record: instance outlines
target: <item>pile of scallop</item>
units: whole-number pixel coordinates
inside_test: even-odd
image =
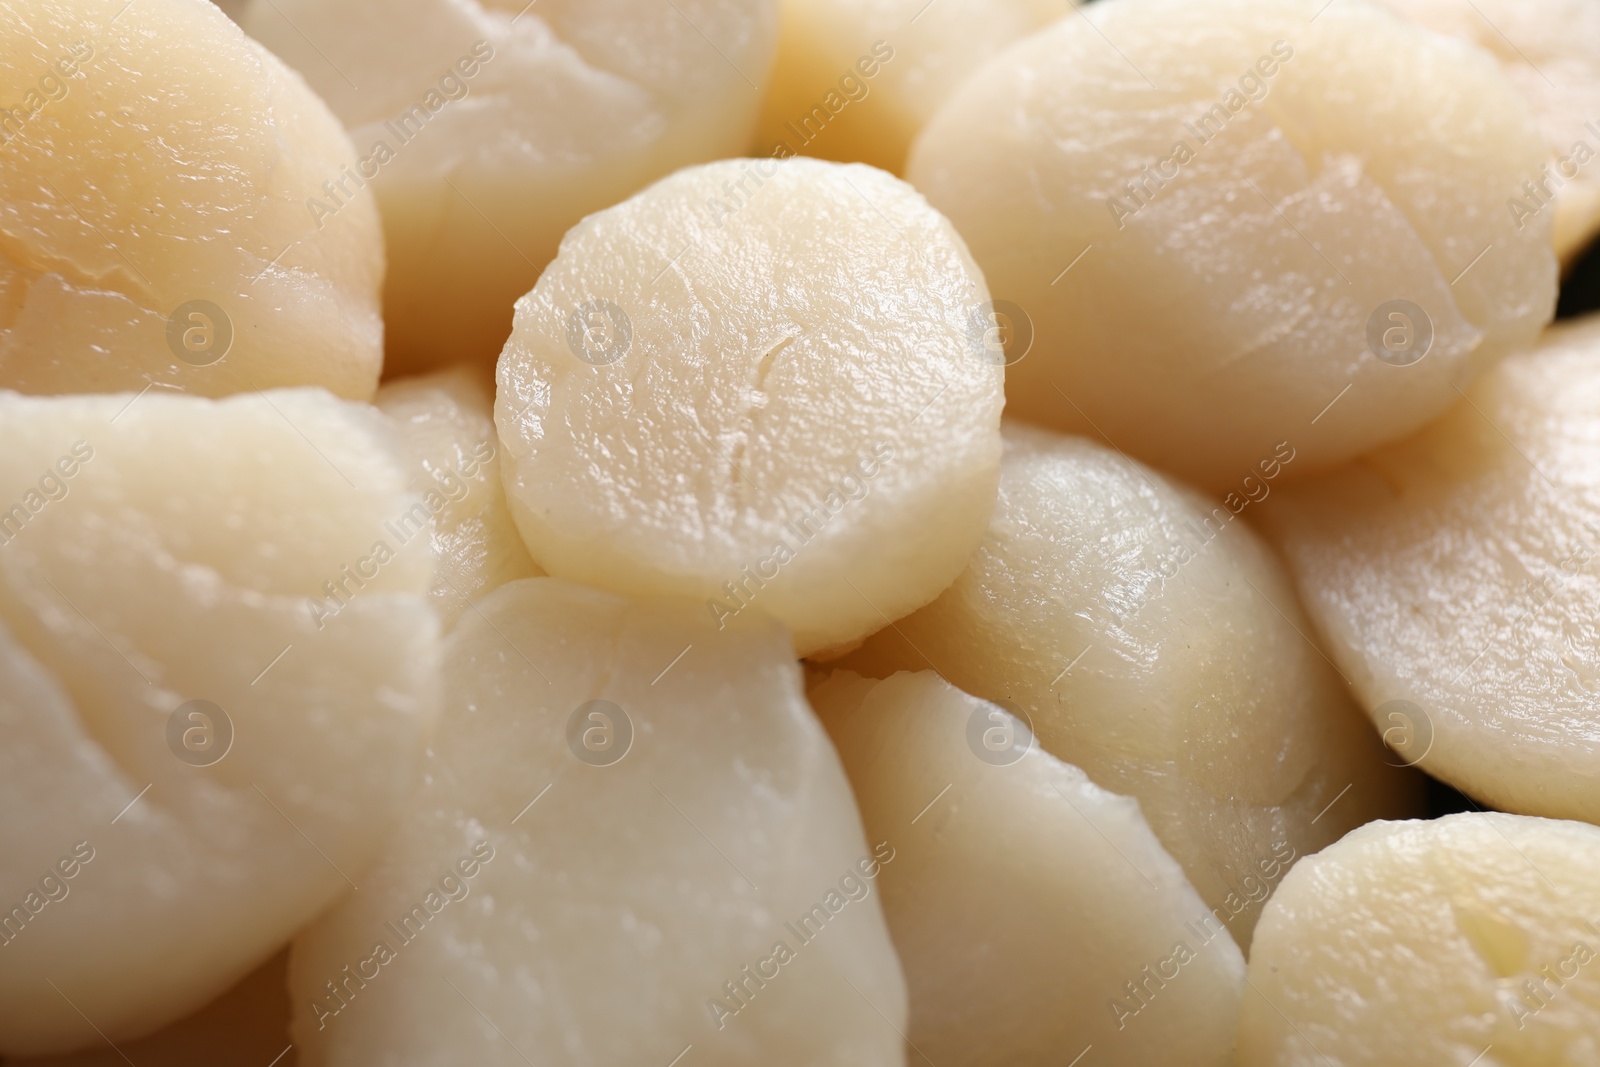
[[[0,1046],[6,1067],[735,1067],[1424,1067],[1596,1067],[1600,1049],[1600,318],[1576,317],[1600,220],[1600,4],[1592,0],[569,0],[5,0],[0,19]]]

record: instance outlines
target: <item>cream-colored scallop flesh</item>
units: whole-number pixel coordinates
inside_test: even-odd
[[[1006,428],[999,500],[983,542],[960,577],[932,604],[877,634],[842,664],[875,677],[930,667],[968,693],[1012,707],[1029,721],[1046,751],[1083,769],[1100,787],[1136,798],[1155,833],[1244,949],[1270,883],[1261,877],[1261,863],[1311,853],[1371,818],[1412,814],[1414,777],[1385,766],[1382,749],[1335,673],[1305,635],[1309,630],[1283,567],[1236,513],[1255,506],[1242,497],[1218,505],[1093,442],[1012,424]],[[1291,449],[1264,471],[1258,487],[1265,492],[1297,458]]]
[[[1594,1062],[1600,1026],[1600,830],[1590,824],[1488,812],[1469,812],[1430,821],[1372,822],[1296,866],[1266,906],[1251,953],[1238,1042],[1240,1067],[1307,1067],[1335,1062],[1346,1067],[1427,1067],[1443,1063],[1528,1067]]]
[[[1525,814],[1600,821],[1600,476],[1600,316],[1551,328],[1534,350],[1508,360],[1470,390],[1448,415],[1421,433],[1274,500],[1263,515],[1333,656],[1375,722],[1403,758],[1492,806]]]
[[[286,949],[241,980],[238,984],[194,1014],[141,1039],[62,1056],[6,1058],[4,1067],[125,1067],[130,1061],[140,1067],[215,1067],[219,1064],[258,1064],[273,1067],[298,1067],[298,1058],[289,1047],[289,1005],[287,987],[287,953]]]
[[[1015,41],[1074,11],[1076,0],[938,0],[782,0],[777,58],[756,137],[761,153],[801,154],[848,162],[864,162],[895,173],[901,172],[913,139],[963,79]]]
[[[749,143],[776,49],[778,0],[541,0],[536,6],[517,0],[254,0],[244,20],[248,31],[301,71],[348,128],[360,158],[344,188],[372,185],[381,208],[390,264],[384,300],[391,368],[414,370],[435,365],[443,352],[492,362],[511,332],[513,303],[531,287],[572,225],[683,166],[742,153]]]
[[[1519,222],[1552,212],[1554,247],[1563,264],[1570,264],[1600,232],[1600,59],[1600,7],[1586,0],[1381,0],[1386,6],[1426,29],[1469,41],[1494,55],[1507,79],[1524,95],[1547,142],[1551,159],[1546,172],[1525,175],[1526,184],[1511,192],[1506,208]]]
[[[36,0],[0,12],[0,155],[0,387],[33,394],[133,392],[151,383],[205,396],[302,385],[322,386],[347,399],[370,400],[377,387],[384,345],[380,305],[384,255],[377,205],[369,192],[355,193],[337,215],[320,220],[308,210],[307,199],[357,160],[350,141],[328,109],[296,76],[205,0]]]
[[[800,655],[850,644],[929,601],[960,572],[994,504],[1004,370],[982,277],[949,224],[904,183],[874,168],[798,159],[724,161],[681,172],[575,227],[534,290],[518,303],[517,327],[499,362],[496,408],[509,504],[533,559],[552,574],[628,594],[691,596],[720,623],[753,607],[789,625]]]
[[[294,1037],[305,1067],[356,1067],[406,1063],[620,1067],[687,1055],[705,1065],[903,1065],[906,992],[876,894],[862,891],[879,872],[835,752],[805,700],[786,634],[769,620],[745,617],[719,632],[694,603],[633,600],[546,577],[502,586],[462,618],[445,643],[446,710],[422,780],[380,862],[355,893],[295,939],[290,969]]]
[[[377,412],[307,388],[212,400],[166,393],[36,398],[0,392],[0,733],[0,807],[28,816],[0,821],[0,1048],[6,1055],[60,1052],[142,1037],[204,1005],[254,968],[362,876],[415,773],[438,700],[438,624],[426,600],[434,568],[426,536],[401,544],[385,527],[412,504],[405,457]]]
[[[964,694],[931,672],[902,673],[877,682],[841,669],[810,694],[850,776],[870,838],[892,841],[896,859],[879,876],[884,910],[907,976],[910,998],[909,1043],[925,1060],[945,1067],[1069,1063],[1092,1046],[1095,1063],[1139,1067],[1168,1059],[1180,1047],[1184,1064],[1230,1065],[1245,967],[1238,947],[1149,828],[1134,800],[1112,794],[1039,748],[1024,724],[999,707]]]
[[[1032,318],[1032,348],[1007,371],[1011,415],[1067,431],[1100,435],[1136,458],[1215,491],[1233,485],[1286,438],[1302,457],[1289,477],[1302,477],[1412,432],[1443,412],[1472,378],[1532,341],[1554,313],[1557,278],[1548,213],[1518,224],[1506,204],[1550,154],[1520,96],[1483,51],[1409,25],[1365,0],[1105,0],[1014,45],[963,83],[915,144],[907,174],[965,237],[996,298],[1017,304]]]
[[[413,486],[422,496],[422,509],[406,519],[407,525],[419,527],[431,521],[437,567],[431,598],[446,628],[475,600],[510,581],[544,574],[528,555],[509,512],[500,475],[498,442],[493,421],[493,378],[487,368],[461,365],[425,375],[391,381],[381,386],[374,404],[396,423],[415,460]]]

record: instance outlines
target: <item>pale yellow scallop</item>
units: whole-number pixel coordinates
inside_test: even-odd
[[[1251,955],[1238,1042],[1240,1067],[1433,1067],[1442,1063],[1489,1067],[1553,1067],[1594,1063],[1600,1050],[1600,830],[1588,824],[1473,811],[1428,822],[1372,822],[1296,866],[1266,906]]]
[[[404,521],[409,525],[431,522],[434,551],[438,561],[431,598],[446,628],[477,599],[511,580],[543,574],[528,556],[510,514],[501,481],[499,445],[493,420],[493,378],[486,368],[461,365],[425,375],[392,381],[381,387],[374,403],[393,420],[415,459],[413,486],[422,496],[422,509]]]
[[[959,1067],[1070,1063],[1079,1056],[1099,1064],[1144,1067],[1183,1051],[1182,1062],[1200,1067],[1230,1064],[1245,965],[1238,946],[1152,832],[1134,800],[1112,794],[1038,747],[1023,723],[998,706],[963,694],[931,672],[899,673],[880,683],[841,669],[810,694],[850,776],[871,839],[892,841],[896,857],[878,876],[883,907],[909,982],[912,1061]],[[1281,874],[1282,861],[1268,857],[1261,873]]]
[[[1271,885],[1260,864],[1311,853],[1371,818],[1412,814],[1415,785],[1385,764],[1377,736],[1363,720],[1343,681],[1308,638],[1309,629],[1283,567],[1240,517],[1256,506],[1239,495],[1217,504],[1090,441],[1011,424],[1007,429],[999,501],[985,536],[963,574],[933,603],[874,636],[842,664],[874,676],[931,668],[968,693],[1012,707],[1028,719],[1046,751],[1081,768],[1102,788],[1136,798],[1155,833],[1243,948]],[[1266,494],[1298,459],[1291,445],[1259,473],[1255,486]]]
[[[777,42],[778,0],[270,0],[254,0],[243,20],[247,30],[302,73],[349,129],[361,161],[323,203],[332,209],[347,191],[370,184],[381,205],[391,267],[383,301],[392,367],[411,371],[439,363],[443,353],[488,362],[497,354],[511,329],[513,303],[532,286],[571,226],[682,166],[738,154],[749,144]]]
[[[0,118],[0,387],[38,394],[136,391],[151,382],[209,396],[296,385],[320,385],[347,399],[371,399],[382,367],[383,325],[378,309],[385,254],[372,193],[356,192],[337,215],[318,220],[306,200],[356,159],[341,125],[303,81],[204,0],[34,0],[0,9]]]
[[[760,153],[802,154],[848,162],[859,161],[900,173],[913,139],[963,79],[1011,43],[1076,10],[1075,0],[842,0],[782,0],[778,55],[755,143]]]
[[[60,1052],[141,1037],[203,1006],[278,950],[291,935],[363,878],[416,771],[438,698],[438,624],[427,602],[434,564],[426,535],[400,542],[386,527],[413,504],[406,457],[377,412],[315,390],[281,390],[215,401],[166,393],[35,398],[0,392],[0,729],[0,807],[27,815],[0,821],[0,1053]]]
[[[1600,229],[1600,75],[1600,6],[1589,0],[1381,0],[1385,5],[1424,28],[1474,43],[1495,57],[1507,79],[1523,93],[1547,142],[1551,157],[1545,170],[1525,175],[1525,184],[1510,193],[1506,211],[1525,225],[1538,215],[1553,213],[1553,234],[1556,253],[1568,265],[1583,252]]]
[[[1600,821],[1600,503],[1600,316],[1552,328],[1535,349],[1509,360],[1471,389],[1445,417],[1421,433],[1270,502],[1262,514],[1289,562],[1309,613],[1376,724],[1405,759],[1491,806],[1526,814]]]
[[[534,290],[518,303],[517,329],[499,361],[496,411],[511,509],[533,559],[552,574],[620,592],[690,596],[718,623],[757,609],[789,625],[800,655],[851,644],[930,600],[962,570],[993,505],[998,469],[1003,369],[983,278],[950,225],[907,184],[871,167],[799,159],[726,161],[685,170],[575,227]]]
[[[920,135],[907,174],[967,239],[997,301],[1011,301],[1032,318],[1032,349],[1007,370],[1011,414],[1060,429],[1101,435],[1134,457],[1214,490],[1232,487],[1282,440],[1292,441],[1301,458],[1289,477],[1298,478],[1405,435],[1444,412],[1461,386],[1534,339],[1554,311],[1557,276],[1548,213],[1519,225],[1505,205],[1549,155],[1524,101],[1487,54],[1409,25],[1368,0],[1102,0],[1014,45],[966,80]]]
[[[506,584],[461,619],[445,644],[446,709],[420,785],[399,812],[399,828],[361,888],[296,938],[290,970],[294,1039],[305,1067],[383,1067],[397,1063],[469,1063],[483,1067],[625,1067],[681,1059],[710,1067],[752,1064],[904,1067],[905,987],[871,880],[895,857],[894,842],[867,842],[838,758],[804,698],[787,635],[769,620],[746,617],[719,632],[694,603],[641,602],[544,577]]]

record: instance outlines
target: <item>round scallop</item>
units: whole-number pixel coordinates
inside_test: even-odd
[[[1031,349],[1015,344],[1008,379],[1011,414],[1058,429],[1097,434],[1143,461],[1218,491],[1238,481],[1280,440],[1291,439],[1300,455],[1296,478],[1412,432],[1445,410],[1465,383],[1532,341],[1554,312],[1557,274],[1548,213],[1518,225],[1506,200],[1548,161],[1548,150],[1517,91],[1483,52],[1418,29],[1364,0],[1105,0],[1018,43],[966,80],[916,141],[907,174],[967,239],[997,301],[1009,301],[1031,320]]]
[[[382,367],[383,326],[379,306],[385,258],[376,204],[370,192],[354,191],[338,214],[319,220],[307,201],[357,161],[349,140],[332,114],[301,80],[205,0],[143,0],[131,5],[39,0],[0,11],[0,150],[7,159],[0,171],[0,387],[33,394],[133,392],[152,383],[207,397],[294,385],[320,385],[348,399],[371,399]]]
[[[753,607],[788,624],[800,654],[848,645],[929,601],[960,572],[993,506],[998,470],[1003,360],[983,279],[950,225],[905,183],[871,167],[798,159],[724,161],[683,171],[573,229],[535,289],[519,302],[516,329],[499,362],[496,410],[511,510],[534,560],[552,574],[619,592],[693,597],[719,625]]]
[[[1273,882],[1263,877],[1262,863],[1289,863],[1372,818],[1409,814],[1415,789],[1408,777],[1384,764],[1383,751],[1336,673],[1306,636],[1309,631],[1283,567],[1240,517],[1258,505],[1237,493],[1216,504],[1093,442],[1015,425],[1007,427],[999,500],[983,541],[965,570],[935,602],[875,635],[843,664],[878,678],[900,670],[934,670],[964,691],[1011,708],[1029,724],[1046,751],[1079,767],[1104,789],[1136,798],[1155,833],[1243,948]],[[1258,500],[1299,460],[1291,445],[1264,463],[1250,485]]]
[[[491,362],[511,331],[513,305],[555,255],[562,236],[574,223],[686,165],[739,154],[748,146],[776,48],[778,0],[445,0],[254,0],[244,20],[247,30],[300,71],[349,129],[360,159],[322,202],[322,210],[336,210],[346,191],[371,185],[382,210],[390,267],[383,300],[391,367],[409,371],[438,364],[446,353]]]
[[[1600,479],[1600,316],[1550,329],[1536,349],[1513,358],[1472,388],[1448,415],[1420,434],[1285,495],[1264,513],[1328,647],[1378,727],[1403,758],[1490,805],[1523,814],[1600,820]]]
[[[782,0],[778,58],[763,107],[757,139],[758,150],[786,156],[797,153],[848,162],[865,162],[899,174],[914,138],[964,78],[1016,40],[1076,10],[1076,0],[900,0]]]
[[[1143,1067],[1183,1048],[1183,1063],[1216,1067],[1231,1063],[1245,965],[1237,945],[1151,831],[1134,800],[1112,794],[1038,747],[1024,723],[999,706],[965,695],[932,672],[900,673],[880,682],[840,670],[810,693],[851,779],[870,838],[894,841],[895,859],[878,877],[883,906],[911,991],[907,1042],[928,1061],[947,1067],[1070,1062],[1091,1047],[1097,1063]],[[1281,874],[1282,861],[1270,858],[1261,871]]]
[[[1550,160],[1540,171],[1526,175],[1517,189],[1510,191],[1506,207],[1514,220],[1525,225],[1540,215],[1551,215],[1556,253],[1568,265],[1584,251],[1600,229],[1600,93],[1600,6],[1581,0],[1384,0],[1385,6],[1428,30],[1471,42],[1493,55],[1507,79],[1523,94],[1548,144]]]
[[[0,701],[0,807],[28,815],[0,822],[0,1052],[11,1055],[57,1052],[138,1038],[187,1015],[228,989],[362,878],[416,772],[438,694],[438,626],[427,600],[434,567],[427,536],[399,539],[388,526],[413,504],[405,457],[376,412],[313,390],[283,390],[216,401],[164,393],[50,398],[0,397]]]
[[[873,884],[897,854],[893,841],[868,842],[835,752],[806,702],[786,633],[769,620],[743,619],[719,632],[693,605],[644,603],[545,577],[506,584],[462,619],[445,643],[445,688],[450,697],[417,791],[399,813],[398,829],[363,886],[296,938],[289,966],[294,1036],[303,1067],[382,1067],[397,1063],[620,1067],[682,1058],[713,1067],[774,1063],[899,1067],[904,1063],[905,987]]]
[[[413,486],[420,493],[422,508],[406,521],[418,525],[430,523],[437,566],[431,598],[447,628],[477,599],[512,580],[543,575],[528,555],[509,512],[501,479],[499,447],[493,420],[493,379],[487,368],[462,365],[420,376],[391,381],[380,388],[374,404],[393,421],[415,460]]]
[[[1296,866],[1266,906],[1250,957],[1238,1043],[1240,1067],[1298,1067],[1334,1063],[1349,1067],[1407,1067],[1437,1064],[1581,1064],[1595,1059],[1600,1022],[1600,830],[1590,824],[1474,811],[1432,821],[1372,822]]]

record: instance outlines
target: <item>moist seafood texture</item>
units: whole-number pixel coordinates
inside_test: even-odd
[[[1348,1067],[1427,1067],[1444,1063],[1545,1067],[1592,1062],[1600,1026],[1600,830],[1589,824],[1473,811],[1428,822],[1373,822],[1296,866],[1266,906],[1251,954],[1238,1045],[1240,1067],[1307,1067],[1333,1062]]]
[[[375,404],[394,421],[415,460],[413,485],[422,496],[419,508],[403,522],[414,529],[430,525],[438,564],[432,594],[433,602],[447,628],[475,600],[509,581],[544,573],[529,558],[509,512],[500,476],[498,443],[493,420],[493,378],[487,368],[462,366],[392,382],[380,388]]]
[[[1264,514],[1328,647],[1376,724],[1404,759],[1494,807],[1534,815],[1600,820],[1600,651],[1596,651],[1600,612],[1600,451],[1594,420],[1600,405],[1600,317],[1552,328],[1535,350],[1509,360],[1470,390],[1445,418],[1413,437],[1270,502]]]
[[[7,1058],[4,1067],[125,1067],[130,1061],[141,1067],[215,1067],[219,1064],[254,1064],[272,1067],[298,1067],[298,1060],[289,1049],[289,1006],[287,990],[287,949],[268,961],[203,1009],[140,1040],[118,1043],[117,1049],[105,1045],[65,1056]]]
[[[1521,98],[1486,53],[1410,26],[1363,0],[1103,0],[1013,46],[966,81],[919,137],[907,174],[967,239],[996,299],[1018,304],[1034,324],[1032,350],[1007,370],[1011,414],[1063,430],[1098,433],[1135,457],[1215,490],[1233,484],[1285,438],[1302,456],[1289,476],[1299,477],[1405,435],[1443,412],[1469,380],[1532,340],[1554,312],[1557,274],[1548,212],[1518,227],[1506,202],[1550,155]]]
[[[762,112],[756,147],[761,153],[800,154],[844,161],[864,162],[899,174],[913,140],[961,81],[1013,42],[1075,10],[1073,0],[893,0],[783,0],[778,56]]]
[[[518,303],[516,329],[499,362],[496,412],[511,510],[534,560],[554,575],[621,592],[692,596],[718,624],[753,608],[788,624],[800,655],[850,644],[933,599],[959,572],[982,533],[997,483],[1003,366],[983,315],[988,293],[959,236],[908,185],[874,168],[800,159],[728,161],[686,170],[574,228],[534,290]]]
[[[906,990],[875,893],[861,891],[895,858],[894,842],[867,843],[838,758],[805,700],[786,634],[768,620],[742,619],[719,633],[695,604],[640,602],[545,577],[505,585],[462,618],[445,645],[446,710],[419,787],[401,812],[400,829],[361,889],[297,938],[290,963],[295,1039],[304,1067],[360,1067],[399,1063],[611,1067],[672,1060],[692,1044],[696,1064],[902,1066]]]
[[[963,691],[1004,703],[1028,719],[1046,751],[1081,768],[1101,787],[1136,798],[1155,833],[1244,948],[1271,882],[1262,877],[1262,864],[1313,852],[1370,818],[1410,814],[1413,787],[1406,777],[1384,764],[1381,747],[1335,673],[1313,645],[1287,576],[1269,550],[1234,513],[1090,441],[1008,425],[999,501],[982,543],[961,576],[932,604],[874,636],[844,664],[873,676],[932,667]]]
[[[0,387],[35,394],[132,392],[152,383],[206,396],[298,385],[320,385],[347,399],[371,399],[382,367],[383,326],[378,309],[385,262],[377,209],[371,192],[354,192],[341,212],[320,222],[307,209],[307,199],[357,160],[349,140],[327,107],[290,71],[205,0],[32,0],[0,8],[0,99],[6,103],[0,172]]]
[[[494,0],[254,0],[245,19],[247,30],[298,69],[347,126],[361,159],[345,189],[370,182],[382,209],[390,266],[384,301],[391,365],[404,370],[431,366],[446,351],[488,362],[498,353],[511,328],[513,302],[531,287],[570,226],[682,166],[741,153],[749,143],[777,44],[777,0]]]
[[[1149,828],[1136,801],[1107,792],[1035,745],[1025,725],[997,706],[969,697],[931,672],[899,673],[881,683],[839,670],[811,694],[849,774],[871,838],[893,841],[897,859],[879,875],[884,909],[907,976],[911,1007],[907,1039],[916,1052],[942,1067],[1068,1063],[1092,1045],[1096,1063],[1145,1067],[1183,1049],[1182,1062],[1197,1066],[1230,1064],[1245,963],[1238,947]]]
[[[142,1036],[201,1007],[259,964],[364,874],[413,779],[438,696],[438,627],[427,601],[434,566],[426,536],[400,543],[385,526],[412,505],[405,460],[377,413],[312,390],[285,390],[215,401],[163,393],[47,398],[0,393],[0,501],[13,502],[0,522],[0,806],[28,817],[0,821],[0,900],[9,920],[0,954],[0,1051],[15,1054],[61,1051]],[[56,873],[69,855],[81,860],[71,878]]]
[[[1469,41],[1494,55],[1507,79],[1524,95],[1551,153],[1545,173],[1529,173],[1523,180],[1532,183],[1508,192],[1507,209],[1519,223],[1553,211],[1554,246],[1563,263],[1571,263],[1600,230],[1600,75],[1600,6],[1588,0],[1381,0],[1386,6],[1428,30]]]

